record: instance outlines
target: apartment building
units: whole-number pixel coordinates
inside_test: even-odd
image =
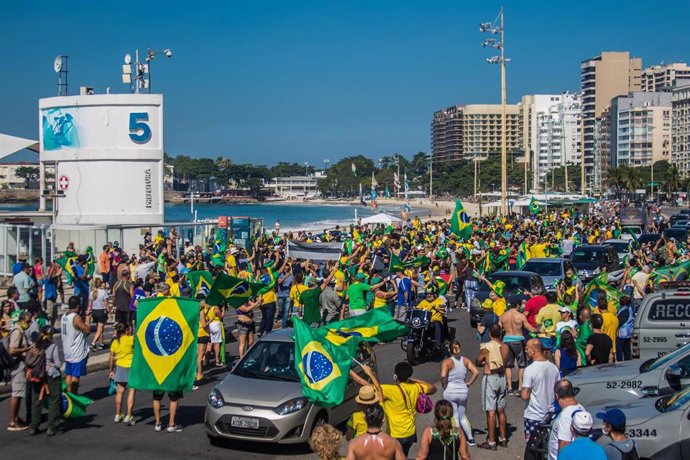
[[[629,52],[603,52],[598,56],[581,62],[582,118],[583,154],[585,165],[586,184],[589,190],[600,189],[605,179],[600,173],[595,174],[596,171],[605,168],[608,158],[603,157],[596,145],[597,129],[597,120],[601,118],[603,112],[609,105],[612,98],[641,90],[641,74],[642,60],[638,58],[630,58]]]
[[[686,80],[682,82],[677,81],[672,93],[672,149],[671,162],[677,166],[682,174],[687,176],[690,171],[690,80]]]
[[[464,159],[465,160],[500,153],[502,146],[502,109],[500,104],[478,105],[457,105],[435,112],[431,127],[432,155],[434,162],[444,162]],[[507,130],[507,152],[523,152],[522,118],[519,104],[508,104],[506,108]]]
[[[645,68],[641,76],[641,90],[647,92],[671,92],[676,80],[681,79],[686,79],[690,78],[690,66],[682,62],[675,63],[656,65]]]

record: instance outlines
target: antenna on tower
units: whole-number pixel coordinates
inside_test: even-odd
[[[64,55],[58,55],[54,60],[54,70],[58,75],[57,90],[58,88],[58,96],[68,96],[68,56]]]

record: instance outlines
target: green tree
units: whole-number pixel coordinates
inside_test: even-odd
[[[30,182],[38,180],[40,172],[38,167],[21,166],[16,169],[15,175],[20,178],[25,180],[26,188],[30,188]]]

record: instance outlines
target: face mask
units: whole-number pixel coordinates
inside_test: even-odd
[[[20,328],[23,330],[27,330],[29,328],[29,324],[27,323],[19,323]]]

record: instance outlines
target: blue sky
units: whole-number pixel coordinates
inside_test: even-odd
[[[82,85],[94,86],[97,92],[127,92],[119,80],[123,54],[139,50],[171,48],[175,56],[169,60],[159,57],[152,67],[154,91],[165,94],[166,151],[173,154],[230,158],[234,161],[272,164],[279,161],[308,161],[316,166],[354,153],[376,158],[396,152],[409,155],[430,149],[430,121],[435,110],[457,103],[499,103],[499,68],[484,61],[492,52],[479,46],[483,38],[477,27],[480,21],[494,20],[501,3],[494,1],[392,1],[202,1],[196,2],[148,1],[135,8],[133,2],[39,1],[5,3],[0,18],[0,84],[3,90],[0,132],[31,138],[37,138],[37,98],[55,95],[57,81],[51,65],[56,54],[69,54],[71,95]],[[507,1],[506,6],[506,51],[512,59],[508,69],[508,102],[517,102],[521,95],[579,90],[579,62],[604,50],[627,50],[643,59],[643,65],[690,59],[685,18],[690,17],[690,2],[673,2],[660,8],[648,2],[581,1]]]

